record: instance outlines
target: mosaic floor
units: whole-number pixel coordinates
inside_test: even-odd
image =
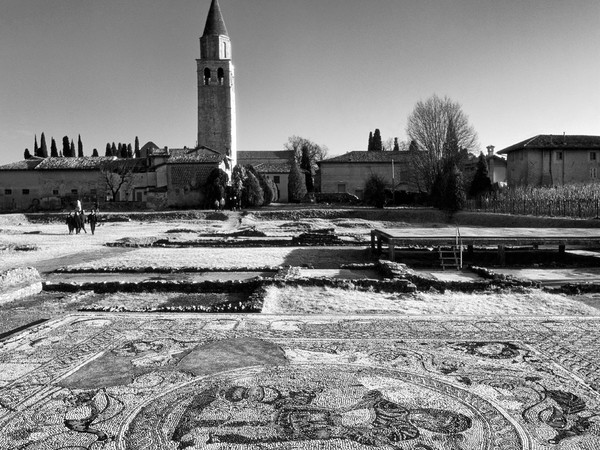
[[[529,318],[394,317],[262,316],[123,315],[108,314],[77,314],[46,323],[0,342],[0,449],[363,449],[468,450],[477,449],[600,449],[600,318]]]

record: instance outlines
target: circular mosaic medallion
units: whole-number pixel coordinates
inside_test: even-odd
[[[267,368],[246,368],[191,382],[153,399],[133,414],[121,430],[118,443],[121,450],[154,449],[284,449],[294,448],[369,449],[373,448],[435,450],[463,448],[468,449],[488,449],[519,450],[528,448],[514,424],[488,402],[465,390],[429,377],[398,371],[347,365],[287,365]]]

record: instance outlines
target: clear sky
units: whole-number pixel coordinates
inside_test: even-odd
[[[328,147],[331,155],[366,149],[369,131],[379,128],[384,139],[396,136],[405,140],[406,120],[416,102],[435,94],[459,101],[479,136],[480,146],[495,145],[497,150],[537,134],[600,134],[600,0],[219,0],[231,40],[235,68],[239,150],[279,150],[290,135],[302,135]],[[53,135],[60,150],[64,134],[75,140],[81,134],[86,156],[96,147],[102,156],[107,142],[133,142],[138,135],[142,145],[150,139],[160,146],[179,147],[195,145],[197,130],[197,95],[196,60],[210,0],[0,0],[0,165],[21,159],[25,148],[33,149],[34,135],[45,132],[48,146]]]

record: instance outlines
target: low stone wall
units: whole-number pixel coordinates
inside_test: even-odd
[[[425,291],[433,289],[442,292],[447,291],[464,292],[468,293],[485,291],[497,289],[511,289],[534,288],[539,287],[539,283],[528,280],[524,280],[514,277],[497,274],[490,270],[485,268],[474,267],[470,269],[484,279],[480,281],[447,281],[439,280],[434,277],[429,277],[414,271],[404,264],[393,262],[386,260],[379,260],[379,269],[386,277],[394,279],[404,279],[409,281],[414,284],[419,291]]]
[[[16,300],[27,296],[36,294],[42,291],[42,284],[40,274],[35,268],[29,267],[22,267],[0,272],[0,304]]]

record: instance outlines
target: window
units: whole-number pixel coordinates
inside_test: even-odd
[[[30,191],[29,189],[22,189],[22,194],[25,195],[29,195]]]
[[[53,189],[52,194],[56,196],[57,195],[59,195],[59,190],[57,189]]]
[[[136,197],[136,201],[138,202],[142,202],[143,200],[143,192],[141,191],[136,191],[135,195]]]
[[[338,186],[338,193],[346,193],[346,184],[344,183],[339,183]]]
[[[205,68],[204,71],[204,85],[209,85],[210,83],[211,76],[211,72],[209,68]]]
[[[223,56],[224,54],[223,58],[226,59],[227,59],[227,43],[225,42],[223,42]]]
[[[590,178],[592,179],[596,179],[597,177],[597,169],[596,167],[592,167],[591,169],[590,167]]]
[[[12,189],[5,189],[4,192],[5,195],[12,195]]]
[[[591,152],[590,151],[589,156],[590,161],[596,161],[597,159],[597,153],[595,152]]]
[[[280,182],[280,176],[275,176],[273,177],[274,183],[279,184]]]
[[[556,151],[556,161],[562,161],[563,159],[563,153],[562,151],[558,151],[557,153]]]
[[[218,68],[217,75],[219,85],[223,85],[224,83],[224,71],[222,68]]]
[[[78,190],[76,189],[72,189],[71,192],[71,194],[76,195],[78,194]]]

